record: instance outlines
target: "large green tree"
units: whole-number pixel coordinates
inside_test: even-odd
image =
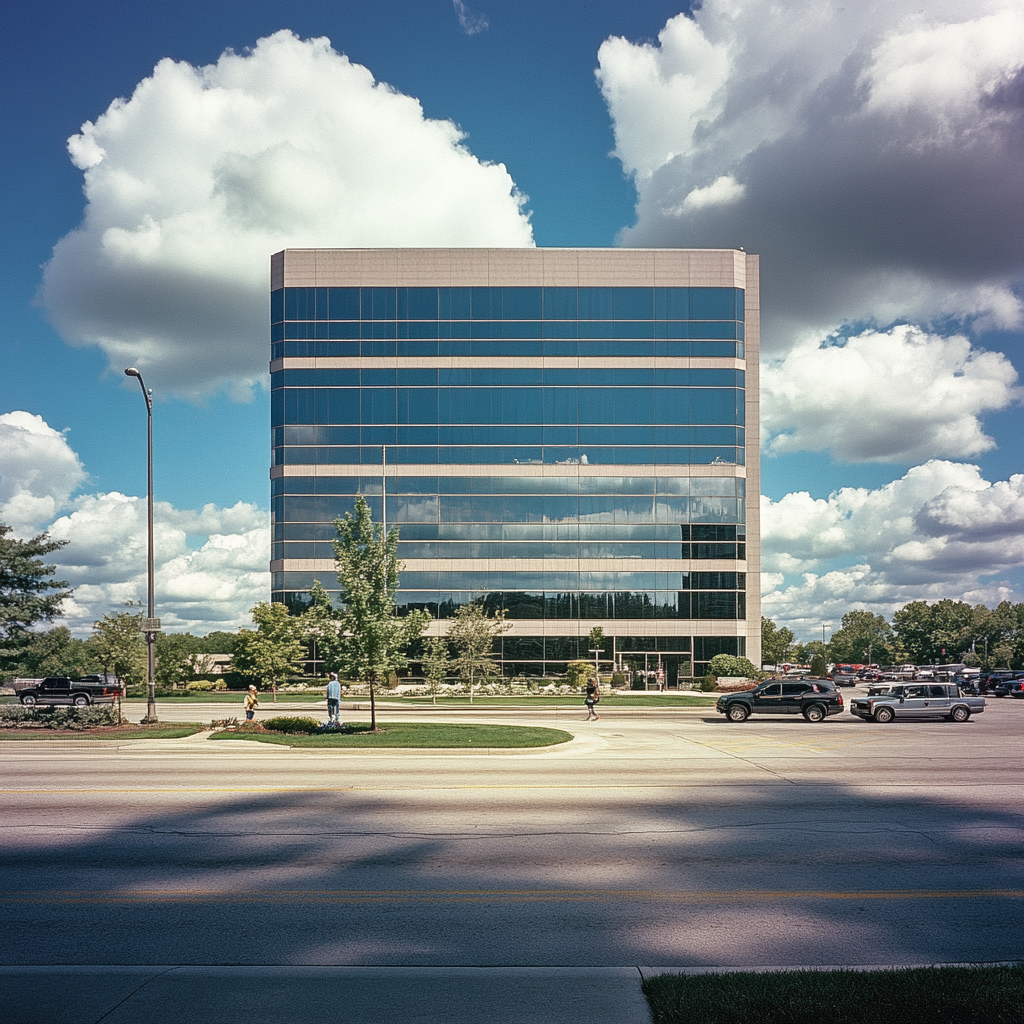
[[[79,676],[100,671],[102,667],[93,648],[84,640],[73,637],[69,629],[63,625],[41,632],[29,632],[26,643],[20,648],[19,657],[12,669],[12,675],[36,678],[50,676]]]
[[[155,674],[157,682],[160,686],[174,689],[191,678],[196,657],[198,657],[201,643],[200,639],[187,633],[161,633],[156,636],[155,649],[156,665]]]
[[[0,668],[5,668],[18,660],[20,649],[30,641],[29,628],[40,622],[48,622],[60,614],[62,603],[71,593],[67,582],[54,580],[55,567],[44,562],[43,558],[65,546],[68,541],[53,541],[45,532],[27,540],[19,540],[9,536],[13,530],[8,524],[0,522]]]
[[[991,647],[988,631],[994,624],[989,610],[983,606],[973,607],[966,602],[945,599],[930,605],[924,601],[911,602],[893,614],[893,628],[897,645],[904,657],[913,664],[924,664],[959,661],[968,651],[977,650],[980,641],[988,640]]]
[[[116,678],[127,686],[141,685],[147,677],[147,652],[141,628],[143,613],[121,612],[107,615],[93,624],[93,633],[88,642],[105,671],[114,674]]]
[[[762,663],[778,666],[786,662],[791,656],[795,643],[795,637],[791,630],[785,627],[779,628],[770,618],[762,617],[761,622],[761,637]]]
[[[793,656],[796,663],[802,665],[810,665],[816,657],[821,658],[823,662],[827,660],[826,655],[826,648],[820,640],[813,640],[797,645],[794,650]]]
[[[512,626],[506,619],[506,611],[502,609],[489,616],[485,610],[481,601],[461,605],[448,621],[446,635],[455,652],[455,660],[461,676],[469,683],[471,704],[477,677],[495,676],[500,674],[495,658],[494,645],[496,639]]]
[[[224,631],[213,631],[204,637],[195,638],[197,642],[197,651],[207,654],[233,654],[237,634]]]
[[[829,658],[833,663],[878,664],[891,664],[893,660],[894,637],[890,625],[883,616],[861,609],[847,612],[843,615],[841,628],[834,632],[827,646]]]
[[[301,671],[305,650],[301,620],[291,615],[287,606],[280,603],[259,602],[250,612],[257,630],[240,629],[236,637],[233,664],[235,670],[255,680],[259,687],[267,689],[276,687]]]
[[[371,730],[376,731],[375,687],[408,665],[407,651],[411,643],[422,635],[430,619],[429,612],[413,611],[402,617],[398,615],[395,601],[402,566],[397,557],[398,531],[393,530],[384,535],[383,525],[373,523],[369,507],[362,495],[356,501],[354,512],[335,520],[336,536],[334,543],[336,571],[341,591],[341,607],[336,611],[321,607],[319,615],[329,614],[334,628],[323,631],[320,644],[328,668],[336,669],[343,678],[364,682],[369,686],[371,709]]]
[[[973,633],[969,649],[965,651],[962,660],[966,663],[972,663],[984,669],[991,669],[1008,667],[1019,668],[1024,664],[1024,604],[1013,604],[1004,600],[994,610],[982,605],[974,606]]]

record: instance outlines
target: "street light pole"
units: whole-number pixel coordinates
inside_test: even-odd
[[[137,378],[143,393],[147,410],[147,493],[148,553],[147,567],[148,575],[148,597],[147,618],[143,625],[147,644],[147,661],[148,677],[146,722],[157,722],[155,699],[155,633],[160,627],[155,617],[154,521],[153,468],[152,400],[152,392],[146,388],[140,371],[132,366],[124,370],[126,376]]]

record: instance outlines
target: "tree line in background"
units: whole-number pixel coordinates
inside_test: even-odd
[[[841,626],[825,644],[816,640],[799,645],[789,628],[780,628],[770,619],[762,618],[762,664],[792,663],[813,666],[816,661],[837,664],[962,664],[987,670],[999,668],[1021,668],[1024,664],[1024,603],[1001,602],[994,610],[984,605],[944,599],[931,604],[924,601],[913,601],[894,612],[891,623],[882,616],[863,609],[850,611],[843,615]]]

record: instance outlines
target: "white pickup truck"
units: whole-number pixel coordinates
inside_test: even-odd
[[[955,684],[942,684],[927,682],[893,684],[886,692],[853,699],[850,706],[850,712],[860,718],[883,723],[891,722],[895,718],[942,718],[957,722],[965,722],[974,714],[981,714],[985,709],[985,698],[964,695]]]

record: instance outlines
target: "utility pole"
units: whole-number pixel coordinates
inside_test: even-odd
[[[147,694],[147,715],[143,721],[149,723],[157,722],[155,699],[155,654],[154,647],[156,634],[161,628],[159,619],[155,618],[154,516],[153,473],[152,396],[152,391],[146,388],[140,371],[135,367],[125,369],[125,375],[138,378],[147,407],[147,449],[148,489],[147,508],[148,534],[148,556],[147,563],[148,585],[148,598],[147,617],[143,620],[142,629],[146,636],[148,681]]]

